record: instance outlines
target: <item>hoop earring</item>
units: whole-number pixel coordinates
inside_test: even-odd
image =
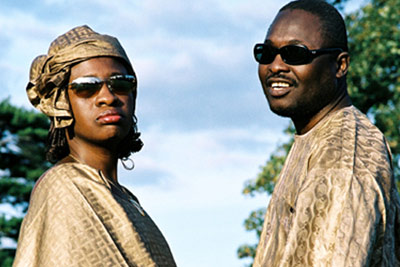
[[[135,166],[134,161],[128,157],[125,157],[121,159],[121,162],[123,166],[126,170],[133,170]],[[128,161],[129,161],[131,162],[131,166],[129,166],[125,163]]]
[[[132,117],[133,121],[133,125],[134,123],[136,125],[138,121],[138,120],[135,114],[133,114]]]

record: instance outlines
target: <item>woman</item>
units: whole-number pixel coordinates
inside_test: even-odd
[[[50,117],[51,123],[48,140],[47,157],[50,162],[57,163],[40,178],[33,189],[28,212],[22,224],[14,266],[176,266],[168,245],[158,228],[140,205],[136,197],[118,183],[117,172],[118,159],[126,160],[131,153],[139,151],[142,146],[136,126],[136,119],[134,115],[137,84],[136,77],[129,59],[116,38],[96,33],[86,26],[75,28],[60,36],[51,44],[47,55],[37,57],[32,64],[27,91],[28,97],[34,106]]]

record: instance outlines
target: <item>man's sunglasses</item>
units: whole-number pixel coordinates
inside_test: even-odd
[[[274,60],[277,55],[280,54],[282,59],[286,64],[293,65],[301,65],[310,63],[314,58],[324,54],[339,53],[344,51],[340,48],[326,48],[313,50],[309,50],[306,46],[302,45],[289,45],[278,48],[274,47],[269,44],[261,43],[255,45],[254,50],[254,56],[256,61],[260,64],[271,64]]]
[[[69,89],[74,90],[77,94],[82,96],[87,97],[91,96],[95,94],[100,90],[105,82],[110,91],[116,94],[128,94],[136,89],[137,82],[135,76],[131,75],[113,75],[106,79],[102,80],[97,77],[80,77],[74,80],[68,84]]]

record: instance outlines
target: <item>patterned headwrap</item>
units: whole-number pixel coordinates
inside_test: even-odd
[[[118,40],[112,36],[99,34],[86,25],[77,27],[58,37],[51,43],[47,55],[41,55],[35,58],[31,66],[30,73],[30,79],[26,89],[29,100],[35,107],[48,116],[53,119],[54,127],[59,128],[67,127],[72,124],[73,120],[68,99],[66,92],[66,86],[68,82],[71,66],[94,57],[105,56],[109,56],[118,58],[122,60],[129,73],[134,74],[132,66],[124,50]]]

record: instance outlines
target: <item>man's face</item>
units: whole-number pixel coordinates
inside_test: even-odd
[[[336,76],[336,64],[330,55],[322,55],[315,58],[311,63],[300,65],[290,65],[283,62],[279,53],[271,64],[259,64],[259,77],[264,91],[272,111],[279,115],[289,117],[295,120],[296,118],[305,119],[309,119],[317,113],[324,107],[335,100],[337,93]],[[268,32],[265,42],[277,48],[292,44],[304,45],[310,50],[326,48],[321,32],[321,24],[318,17],[308,12],[301,10],[285,10],[277,15]]]

